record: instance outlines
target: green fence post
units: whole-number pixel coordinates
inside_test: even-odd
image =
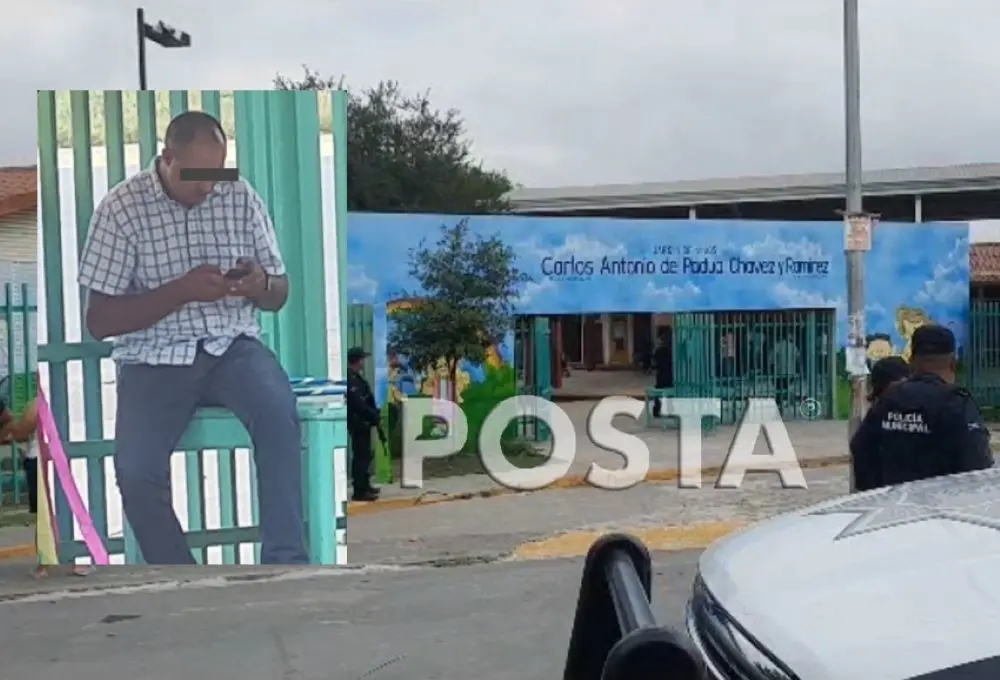
[[[82,252],[87,237],[94,208],[93,183],[93,169],[91,147],[90,97],[88,91],[73,91],[70,95],[71,106],[73,163],[76,221],[77,252]],[[83,376],[83,400],[85,424],[85,436],[88,441],[103,440],[103,421],[100,362],[96,357],[87,357],[82,360]],[[88,484],[88,505],[95,527],[102,536],[107,536],[106,491],[104,472],[104,461],[102,457],[88,457],[86,461]],[[94,342],[86,327],[87,291],[79,288],[81,342],[86,343]],[[110,147],[113,143],[124,141],[107,139],[106,144]]]

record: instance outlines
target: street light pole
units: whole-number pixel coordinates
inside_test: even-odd
[[[862,165],[859,18],[859,0],[844,0],[844,33],[843,38],[844,60],[846,167],[845,245],[847,264],[848,310],[848,342],[845,354],[850,375],[851,394],[848,433],[851,438],[859,427],[865,413],[867,373],[862,360],[865,343],[865,251],[871,248],[871,216],[863,212]],[[856,486],[851,465],[851,491]]]
[[[137,26],[138,50],[138,63],[140,90],[147,90],[146,62],[145,27],[146,26],[144,12],[144,8],[137,8],[136,14]]]
[[[177,30],[166,25],[162,20],[155,25],[146,23],[143,8],[137,8],[136,15],[138,47],[138,61],[140,90],[147,90],[146,61],[146,40],[149,40],[165,48],[183,48],[191,46],[191,36],[186,32]]]

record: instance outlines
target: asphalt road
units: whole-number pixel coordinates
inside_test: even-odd
[[[5,680],[274,680],[406,680],[474,678],[493,680],[561,677],[581,572],[582,558],[407,569],[369,573],[335,572],[307,579],[152,590],[127,594],[62,593],[41,601],[0,602],[0,673]],[[680,627],[699,550],[655,554],[654,604],[665,624]]]
[[[680,628],[699,549],[737,526],[843,493],[847,478],[841,468],[809,472],[809,489],[784,489],[774,474],[750,478],[740,490],[682,489],[670,484],[645,484],[620,493],[584,488],[463,501],[357,517],[350,522],[348,558],[352,564],[379,565],[358,570],[316,570],[277,577],[266,568],[109,568],[82,580],[63,575],[32,583],[29,565],[10,565],[0,572],[0,677],[4,680],[186,680],[203,677],[213,680],[454,680],[465,677],[493,680],[561,677],[585,552],[596,534],[624,530],[641,537],[655,552],[654,604],[664,624]]]

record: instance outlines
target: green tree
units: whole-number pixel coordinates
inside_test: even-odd
[[[453,386],[459,361],[466,359],[480,364],[485,362],[487,350],[509,331],[515,303],[522,285],[531,279],[517,267],[515,251],[496,235],[487,236],[471,234],[467,219],[462,219],[452,226],[442,225],[439,240],[432,245],[424,241],[410,252],[410,275],[420,290],[404,292],[404,296],[418,299],[419,303],[407,309],[395,312],[388,340],[390,345],[408,358],[412,367],[435,367],[444,359]]]
[[[348,92],[348,209],[359,211],[464,214],[494,213],[507,209],[505,195],[514,187],[503,171],[488,170],[474,157],[463,119],[455,109],[443,111],[432,107],[428,92],[412,95],[404,93],[395,81],[385,81],[360,93]],[[344,88],[344,78],[326,78],[305,67],[302,79],[297,81],[280,75],[274,81],[277,90],[324,90]]]

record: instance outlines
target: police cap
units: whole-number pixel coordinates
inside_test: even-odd
[[[870,388],[873,396],[879,396],[893,383],[909,376],[910,372],[909,366],[901,356],[890,356],[881,359],[872,366],[870,373]]]
[[[371,355],[361,347],[351,347],[347,353],[347,359],[350,364],[364,359]]]
[[[956,342],[955,337],[951,330],[943,326],[937,325],[927,325],[916,328],[911,339],[912,356],[942,356],[955,354]]]

